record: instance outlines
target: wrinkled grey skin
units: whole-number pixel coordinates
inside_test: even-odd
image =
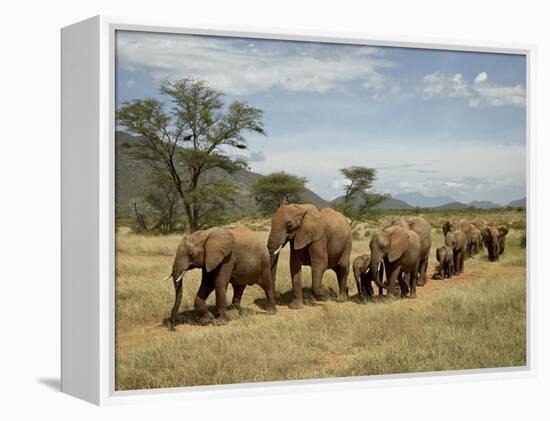
[[[431,234],[432,227],[423,217],[417,216],[413,216],[411,217],[401,217],[395,218],[390,222],[390,226],[395,225],[414,231],[419,237],[421,244],[421,255],[419,267],[419,272],[417,284],[421,286],[426,284],[428,280],[427,272],[428,264],[432,241]]]
[[[466,256],[467,242],[466,236],[463,232],[459,230],[453,231],[448,231],[445,237],[445,245],[449,247],[453,250],[453,260],[454,270],[453,274],[463,273],[464,269],[464,261]]]
[[[352,268],[357,287],[359,299],[364,300],[372,298],[374,294],[372,284],[375,280],[375,277],[371,271],[370,264],[370,254],[365,254],[356,257],[353,261]],[[384,268],[383,264],[379,271],[379,277],[382,278]],[[383,287],[379,287],[379,295],[383,295]]]
[[[184,235],[177,249],[172,268],[172,274],[176,295],[170,318],[170,330],[174,330],[179,307],[181,303],[183,276],[187,271],[194,269],[202,269],[201,283],[195,299],[195,309],[201,314],[200,323],[205,324],[211,321],[212,317],[206,307],[206,301],[211,292],[215,290],[216,296],[216,308],[221,322],[227,321],[226,308],[226,292],[228,283],[232,283],[234,292],[232,304],[239,309],[242,294],[247,285],[258,284],[264,289],[268,304],[268,314],[276,313],[276,309],[271,282],[270,261],[268,250],[250,229],[241,227],[233,230],[218,228],[197,231],[189,235]]]
[[[405,297],[409,291],[409,287],[403,278],[403,274],[409,274],[410,294],[410,298],[416,298],[416,286],[421,256],[421,244],[419,236],[413,231],[399,226],[390,226],[373,234],[370,242],[371,262],[371,271],[376,274],[375,278],[375,282],[380,288],[385,286],[382,282],[378,273],[378,269],[383,262],[387,278],[387,292],[389,297],[395,297],[395,293],[396,281],[398,281],[401,289],[401,296]]]
[[[444,245],[436,249],[436,258],[439,263],[439,279],[451,278],[454,273],[453,250],[448,246]]]

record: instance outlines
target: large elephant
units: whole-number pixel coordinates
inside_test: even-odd
[[[448,245],[444,245],[436,249],[436,258],[439,263],[439,279],[451,278],[454,273],[453,250]]]
[[[464,269],[464,261],[466,256],[467,244],[467,240],[465,234],[460,230],[453,231],[448,231],[445,237],[445,245],[449,247],[453,250],[453,256],[454,274],[462,273]]]
[[[375,280],[375,276],[371,270],[370,263],[371,261],[370,254],[365,254],[356,257],[353,261],[352,266],[353,272],[357,287],[359,299],[362,300],[371,298],[374,294],[372,284]],[[383,264],[379,270],[379,277],[382,278],[384,269]],[[383,287],[379,286],[379,295],[383,295]]]
[[[481,229],[481,232],[486,249],[487,247],[489,261],[498,261],[500,252],[499,249],[499,231],[497,228],[491,227],[486,226]]]
[[[293,300],[288,306],[293,309],[303,308],[303,297],[301,277],[301,265],[311,266],[312,284],[312,291],[315,297],[320,300],[325,299],[327,295],[322,283],[323,274],[328,269],[334,270],[338,279],[339,289],[338,301],[345,301],[348,297],[347,279],[349,271],[352,242],[352,235],[349,220],[342,214],[329,208],[319,211],[313,204],[291,204],[280,207],[271,218],[271,228],[267,246],[271,257],[273,286],[275,284],[277,265],[281,248],[290,242],[290,271],[292,280]]]
[[[506,235],[507,235],[509,231],[508,226],[504,225],[502,225],[498,227],[499,239],[499,255],[503,254],[505,249],[505,245]]]
[[[465,257],[469,257],[472,255],[470,251],[472,250],[472,243],[474,243],[476,235],[476,226],[464,219],[453,219],[446,221],[442,227],[443,234],[446,236],[448,232],[453,232],[457,230],[461,231],[465,234],[466,238],[466,252]]]
[[[432,241],[431,234],[432,226],[422,217],[416,216],[406,218],[404,217],[395,218],[390,222],[390,226],[395,225],[414,231],[419,237],[421,244],[421,255],[419,269],[418,285],[426,285],[428,278],[427,273],[428,263]]]
[[[369,245],[371,254],[371,272],[376,274],[375,279],[376,284],[380,287],[385,285],[381,281],[378,271],[383,261],[387,277],[387,292],[389,297],[395,297],[395,291],[396,281],[399,281],[402,298],[406,296],[410,288],[410,298],[416,298],[416,287],[421,257],[421,242],[419,236],[412,230],[398,226],[389,226],[373,234]],[[403,274],[409,274],[409,287],[403,279]]]
[[[245,227],[241,227],[233,230],[214,228],[198,231],[189,235],[184,235],[177,249],[172,269],[171,277],[173,278],[176,295],[170,318],[170,329],[174,330],[178,310],[181,303],[183,277],[187,270],[202,268],[202,280],[194,304],[195,308],[201,315],[200,323],[208,323],[212,317],[206,307],[206,300],[212,291],[216,290],[216,309],[222,322],[227,321],[226,308],[226,292],[228,283],[232,284],[234,293],[232,304],[238,308],[246,285],[259,284],[265,292],[268,304],[268,313],[276,313],[276,308],[271,281],[270,262],[269,254],[267,249],[251,230]]]

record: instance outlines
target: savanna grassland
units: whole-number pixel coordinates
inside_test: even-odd
[[[289,247],[282,249],[277,278],[277,289],[282,292],[277,314],[269,317],[264,311],[265,295],[257,285],[247,287],[243,297],[241,315],[235,309],[228,312],[232,321],[225,325],[198,326],[192,309],[201,274],[199,270],[187,272],[184,279],[184,294],[176,332],[169,332],[162,322],[169,314],[174,298],[173,283],[161,279],[170,273],[173,256],[181,235],[155,236],[137,235],[124,228],[118,229],[116,239],[116,389],[120,390],[351,376],[480,368],[522,366],[526,364],[526,277],[525,210],[493,210],[459,215],[468,218],[479,217],[491,225],[508,223],[511,229],[507,237],[505,254],[495,263],[488,262],[486,250],[465,262],[465,273],[450,280],[430,280],[426,286],[418,288],[418,299],[379,300],[362,305],[355,300],[356,288],[351,272],[348,281],[351,299],[347,303],[307,301],[303,310],[289,310],[286,305],[291,299],[291,285],[288,265]],[[378,212],[366,221],[356,224],[353,231],[353,258],[368,251],[370,236],[397,212]],[[441,224],[458,211],[429,211],[423,215],[433,226],[429,276],[436,268],[435,249],[443,243]],[[269,229],[269,220],[241,220],[266,241]],[[309,268],[304,266],[302,273],[306,299],[310,295],[311,278]],[[335,291],[337,284],[335,274],[329,271],[323,278],[324,285]],[[212,293],[207,304],[214,306]],[[228,287],[228,303],[233,291]]]

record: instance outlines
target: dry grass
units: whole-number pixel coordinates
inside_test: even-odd
[[[169,313],[174,296],[172,281],[160,282],[170,271],[172,257],[180,236],[148,237],[124,233],[117,233],[117,293],[116,322],[117,332],[116,385],[119,390],[328,377],[492,367],[520,366],[525,364],[525,249],[520,246],[522,231],[512,229],[507,240],[507,248],[499,263],[488,263],[485,252],[466,262],[466,274],[450,281],[431,281],[421,289],[417,300],[381,301],[367,304],[327,302],[307,305],[303,310],[293,311],[281,305],[277,315],[267,316],[263,309],[263,293],[258,286],[248,287],[243,298],[244,313],[225,326],[193,326],[191,308],[200,278],[199,270],[188,273],[184,282],[183,319],[176,332],[168,332],[161,322]],[[277,288],[283,292],[283,303],[288,302],[290,286],[287,248],[283,249],[278,273]],[[352,258],[367,251],[369,238],[363,231],[373,232],[385,222],[380,220],[362,225],[358,240],[354,240]],[[435,267],[435,249],[443,240],[439,229],[434,229],[430,271]],[[323,284],[335,290],[337,286],[335,274],[326,272]],[[310,268],[303,268],[303,287],[310,287]],[[349,282],[350,294],[355,295],[355,284],[350,274]],[[259,237],[268,238],[265,230],[257,229]],[[209,305],[215,304],[211,295]],[[258,227],[266,225],[260,220]]]

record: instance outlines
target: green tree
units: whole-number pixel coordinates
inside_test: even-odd
[[[219,169],[231,173],[246,167],[246,162],[231,157],[228,153],[231,149],[246,149],[247,145],[244,136],[246,132],[265,134],[262,121],[263,111],[244,102],[235,101],[227,105],[222,99],[223,94],[211,88],[203,81],[195,79],[186,78],[164,83],[160,86],[160,93],[169,100],[166,104],[154,98],[125,101],[117,112],[117,124],[129,133],[140,137],[141,141],[129,142],[129,154],[134,158],[147,162],[154,171],[167,173],[182,201],[190,230],[194,231],[212,223],[212,217],[220,215],[234,194],[235,188],[228,181],[204,177],[210,170]]]
[[[341,174],[346,178],[346,183],[344,187],[344,197],[342,202],[337,206],[338,210],[351,219],[355,221],[367,212],[389,197],[388,195],[372,193],[366,191],[371,189],[376,178],[376,169],[359,166],[352,166],[340,169]]]
[[[277,172],[258,178],[252,186],[253,193],[263,212],[267,213],[271,213],[283,205],[291,203],[299,203],[302,199],[301,194],[304,190],[307,179],[303,177],[299,177],[282,171]]]

